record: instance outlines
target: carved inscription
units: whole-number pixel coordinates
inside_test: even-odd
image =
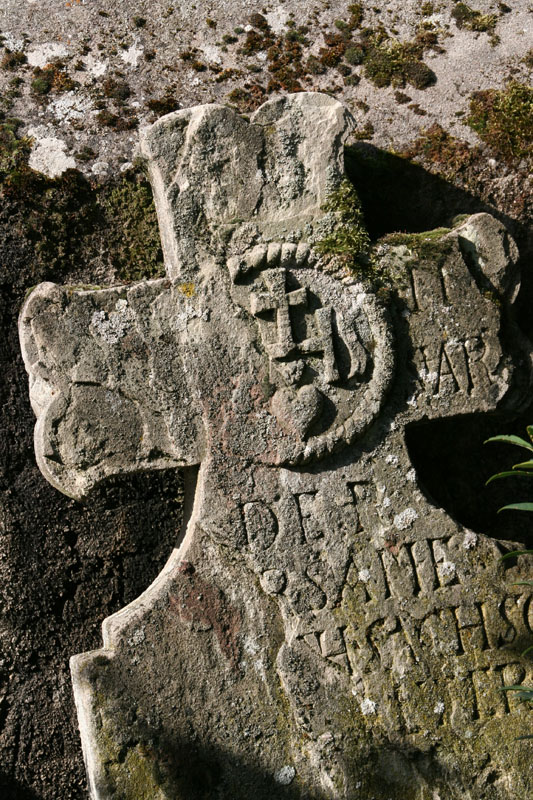
[[[415,342],[414,361],[422,390],[431,396],[447,398],[499,396],[502,388],[502,371],[503,355],[497,335],[499,314],[494,295],[481,289],[467,269],[459,243],[449,238],[442,252],[440,263],[435,259],[410,269],[410,283],[404,291],[410,328]],[[428,317],[433,321],[431,332],[427,325]],[[470,320],[470,326],[464,324]]]
[[[471,596],[460,550],[465,535],[407,537],[401,545],[376,549],[367,542],[356,507],[357,494],[365,484],[344,483],[343,502],[337,505],[323,489],[285,494],[271,506],[257,500],[242,507],[248,543],[248,556],[265,592],[277,597],[285,620],[287,641],[302,640],[311,652],[344,670],[362,697],[377,697],[386,721],[392,728],[416,733],[427,729],[429,720],[436,729],[448,720],[455,727],[509,712],[514,701],[499,690],[511,676],[517,684],[533,679],[516,659],[512,643],[527,640],[533,629],[533,603],[530,598],[507,597],[500,602]],[[433,657],[442,661],[443,681],[434,683],[428,663]]]

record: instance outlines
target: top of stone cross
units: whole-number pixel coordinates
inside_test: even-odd
[[[77,497],[111,473],[198,464],[220,447],[229,456],[270,464],[294,464],[320,457],[361,434],[378,414],[392,376],[392,352],[387,317],[374,299],[355,286],[344,287],[336,278],[316,270],[312,244],[336,226],[336,214],[322,211],[325,198],[344,178],[343,143],[350,126],[349,114],[339,102],[325,95],[306,93],[268,102],[248,121],[223,106],[202,106],[166,116],[145,133],[141,146],[150,166],[169,279],[101,290],[67,289],[44,283],[34,291],[22,311],[20,329],[33,406],[38,418],[35,435],[37,459],[44,474],[60,489]],[[224,420],[216,399],[221,385],[234,386]]]
[[[323,235],[324,215],[322,207],[327,195],[337,187],[344,174],[342,145],[352,125],[352,119],[346,108],[331,96],[315,93],[301,93],[267,102],[247,120],[228,107],[212,104],[178,111],[162,118],[145,132],[141,139],[141,151],[148,160],[158,214],[168,277],[191,280],[204,263],[239,255],[260,242],[308,242]]]
[[[335,213],[323,213],[324,199],[343,179],[343,142],[351,120],[342,105],[328,96],[302,93],[266,103],[249,122],[222,106],[203,106],[164,117],[144,134],[142,148],[150,167],[169,278],[97,290],[43,284],[33,291],[21,313],[20,335],[37,423],[35,435],[37,459],[42,472],[56,487],[78,498],[110,474],[214,462],[235,461],[272,466],[291,466],[316,461],[363,436],[382,411],[393,379],[395,355],[392,321],[377,297],[354,282],[346,283],[319,267],[313,245],[338,223]],[[440,262],[411,264],[411,288],[403,298],[420,376],[406,401],[410,418],[493,408],[508,389],[513,364],[503,356],[499,336],[501,312],[491,299],[493,293],[507,300],[513,293],[515,248],[502,225],[487,215],[477,215],[444,236]]]

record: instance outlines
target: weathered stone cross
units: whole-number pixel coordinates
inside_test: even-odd
[[[511,780],[520,796],[521,773],[496,743],[531,728],[523,713],[499,690],[504,683],[528,682],[531,668],[518,654],[530,633],[528,597],[503,581],[498,544],[461,527],[422,496],[404,444],[405,426],[427,418],[494,409],[509,390],[516,362],[503,352],[500,337],[502,310],[515,297],[515,247],[502,225],[487,215],[476,215],[442,237],[436,258],[420,259],[406,245],[383,251],[382,262],[403,261],[408,281],[388,307],[354,279],[320,260],[312,246],[338,225],[336,214],[323,212],[324,201],[343,179],[343,142],[352,122],[342,104],[324,95],[303,93],[265,103],[248,122],[222,106],[202,106],[165,116],[143,135],[142,149],[151,169],[168,279],[95,290],[42,284],[29,297],[20,317],[21,339],[37,421],[35,438],[38,463],[45,476],[62,491],[79,498],[112,473],[173,467],[190,467],[187,524],[184,538],[155,582],[134,603],[103,622],[103,649],[72,658],[72,674],[92,798],[304,798],[476,797]]]

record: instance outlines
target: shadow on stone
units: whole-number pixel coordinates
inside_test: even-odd
[[[17,781],[11,778],[2,772],[0,775],[0,790],[3,800],[40,800],[41,796],[32,789],[27,786],[23,786]]]
[[[421,487],[430,501],[448,512],[456,521],[475,531],[495,538],[521,542],[528,547],[533,547],[533,528],[531,516],[522,512],[506,512],[498,514],[498,509],[509,503],[531,500],[533,484],[525,478],[506,479],[485,485],[490,476],[509,467],[521,459],[517,448],[506,444],[483,444],[490,437],[501,434],[525,435],[525,426],[533,422],[533,406],[529,406],[519,417],[510,413],[467,415],[429,421],[408,427],[406,431],[406,440],[411,460],[417,471]]]
[[[442,227],[449,227],[456,216],[483,212],[490,213],[505,224],[519,247],[520,257],[521,289],[515,303],[515,311],[519,326],[529,338],[533,340],[533,317],[531,310],[533,303],[533,271],[530,266],[533,249],[533,228],[522,221],[505,213],[476,195],[451,183],[443,177],[431,173],[419,165],[366,143],[359,143],[345,149],[345,167],[348,176],[355,186],[361,201],[367,226],[372,239],[376,239],[388,233],[399,232],[415,233]]]
[[[438,175],[433,174],[417,164],[366,143],[359,143],[345,149],[345,165],[347,174],[356,188],[362,204],[370,236],[375,239],[388,233],[403,231],[413,233],[450,225],[455,216],[483,212],[491,213],[510,227],[513,236],[517,236],[517,222],[480,198],[451,183]]]

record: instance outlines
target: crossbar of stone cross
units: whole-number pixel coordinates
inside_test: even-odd
[[[498,543],[464,529],[424,497],[405,446],[405,428],[426,419],[494,409],[507,397],[520,355],[505,353],[500,334],[503,312],[516,296],[516,248],[502,224],[486,214],[475,215],[441,237],[438,259],[424,260],[406,246],[384,249],[381,266],[406,264],[406,278],[388,307],[347,273],[324,271],[312,244],[338,221],[321,206],[343,177],[343,142],[352,118],[331,96],[302,93],[268,102],[247,121],[222,106],[203,106],[162,117],[143,137],[142,150],[149,163],[166,261],[167,279],[93,290],[42,284],[29,296],[20,319],[21,340],[37,422],[35,437],[39,467],[55,486],[78,498],[112,473],[185,466],[188,483],[185,534],[158,579],[135,601],[103,623],[103,649],[72,658],[73,683],[91,793],[96,800],[139,797],[167,800],[178,797],[272,798],[297,776],[302,795],[338,798],[424,795],[425,779],[402,754],[418,749],[447,764],[462,797],[484,788],[477,761],[480,752],[491,752],[491,769],[511,777],[519,797],[528,795],[519,768],[499,760],[492,724],[498,717],[498,736],[528,733],[529,724],[499,687],[531,681],[530,668],[515,646],[530,636],[522,589],[507,586],[524,575],[520,565],[503,577]],[[274,334],[260,317],[262,308],[277,315]],[[436,769],[431,789],[450,796]],[[393,785],[380,764],[394,763]],[[374,773],[367,747],[380,754]],[[296,336],[295,312],[306,316]]]

